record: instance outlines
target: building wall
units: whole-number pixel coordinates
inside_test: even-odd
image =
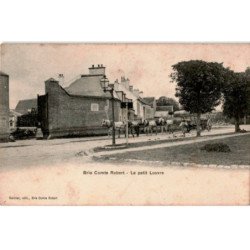
[[[19,116],[21,116],[21,114],[16,112],[12,110],[10,110],[9,115],[9,128],[11,132],[16,130],[17,126],[17,121]]]
[[[103,119],[107,119],[112,120],[112,109],[111,100],[105,98],[93,97],[75,96],[69,95],[60,85],[59,87],[58,81],[53,80],[45,81],[45,90],[48,95],[48,125],[49,135],[51,138],[56,137],[75,136],[94,135],[107,134],[107,128],[101,127],[101,123]],[[120,114],[120,102],[115,100],[115,120],[118,121]]]
[[[8,141],[9,139],[9,76],[5,75],[0,72],[0,141]]]
[[[139,100],[140,96],[143,92],[139,91],[139,89],[133,89],[133,85],[130,85],[130,80],[125,78],[126,77],[121,77],[121,83],[119,83],[117,79],[114,83],[115,90],[120,98],[122,97],[120,96],[122,92],[126,95],[126,98],[131,99],[133,103],[133,106],[134,112],[130,112],[130,120],[134,120],[140,119],[144,120],[145,119],[153,118],[154,116],[153,114],[154,112],[149,106],[144,104]],[[126,114],[124,110],[122,114],[123,119],[123,121],[126,116]]]
[[[145,119],[153,119],[155,115],[155,111],[154,108],[147,106],[145,106]]]

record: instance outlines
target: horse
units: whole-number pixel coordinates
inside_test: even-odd
[[[212,127],[212,123],[210,118],[206,119],[201,119],[200,124],[202,130],[205,130],[210,131]]]
[[[110,136],[112,132],[113,128],[113,125],[111,121],[107,119],[103,119],[102,122],[102,127],[107,127],[108,129],[108,136]],[[118,138],[120,138],[120,135],[122,130],[124,131],[126,124],[123,122],[114,122],[115,128],[116,131],[117,129],[118,133]]]
[[[165,127],[166,133],[168,132],[171,133],[175,138],[174,131],[174,120],[172,119],[166,119]]]
[[[157,134],[157,124],[155,120],[147,120],[145,119],[143,123],[144,127],[144,133],[145,131],[148,136],[149,132],[151,133],[152,136],[153,130],[154,128],[155,130],[156,136]]]
[[[164,131],[164,127],[166,131],[165,124],[166,126],[166,122],[164,118],[163,117],[159,117],[161,118],[155,119],[156,124],[157,128],[159,125],[161,133],[165,132]]]
[[[137,136],[138,137],[139,137],[140,131],[140,125],[142,124],[141,121],[128,121],[128,126],[129,130],[133,137],[134,137],[134,131]]]
[[[180,126],[182,131],[184,138],[186,133],[190,133],[191,130],[195,130],[197,127],[198,126],[190,121],[187,121],[183,119],[180,124],[179,126],[179,128]]]

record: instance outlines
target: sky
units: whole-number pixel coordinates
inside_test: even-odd
[[[14,108],[19,100],[35,98],[39,95],[44,94],[44,81],[52,77],[56,78],[60,74],[64,74],[64,82],[59,83],[64,87],[67,87],[73,79],[82,74],[88,74],[88,69],[91,65],[103,64],[106,68],[106,74],[111,82],[124,76],[130,79],[130,83],[144,92],[144,96],[153,96],[157,98],[163,96],[174,97],[175,93],[175,84],[171,82],[170,75],[172,71],[171,66],[181,61],[196,60],[201,60],[219,62],[237,72],[243,71],[250,66],[250,44],[203,44],[199,43],[191,44],[190,43],[178,44],[173,43],[169,44],[150,44],[146,43],[136,44],[124,44],[120,43],[116,44],[81,44],[33,43],[20,44],[16,43],[8,44],[1,44],[0,51],[1,55],[0,66],[1,71],[7,73],[10,77],[10,108]]]

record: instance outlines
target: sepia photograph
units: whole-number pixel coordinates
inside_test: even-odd
[[[118,205],[250,205],[250,43],[1,43],[0,50],[0,205],[78,205],[83,206]]]

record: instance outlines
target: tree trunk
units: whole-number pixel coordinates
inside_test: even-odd
[[[237,116],[235,119],[235,133],[239,132],[240,130],[240,124],[239,119]]]
[[[197,129],[196,127],[197,131],[197,137],[200,137],[201,135],[201,114],[199,113],[197,113]]]
[[[247,115],[245,115],[244,118],[244,125],[248,124],[247,123]]]

